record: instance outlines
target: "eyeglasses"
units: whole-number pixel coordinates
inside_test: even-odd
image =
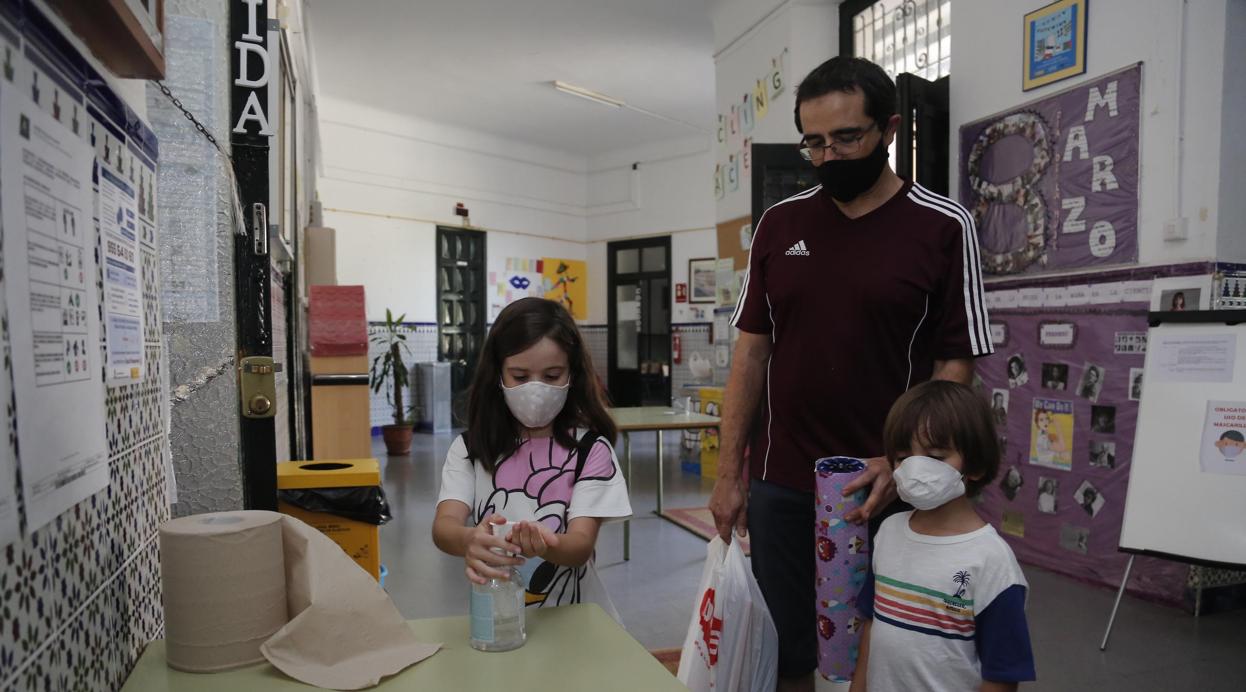
[[[799,146],[800,155],[807,161],[824,160],[828,149],[837,156],[844,157],[851,157],[861,151],[863,138],[873,129],[877,127],[877,123],[871,122],[868,126],[854,131],[841,132],[831,135],[831,144],[811,144],[803,140]]]

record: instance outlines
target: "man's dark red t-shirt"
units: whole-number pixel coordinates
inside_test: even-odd
[[[907,182],[897,194],[874,211],[854,220],[845,216],[819,185],[770,207],[760,220],[753,239],[747,277],[732,323],[746,332],[770,335],[773,343],[762,413],[750,442],[750,476],[802,491],[814,490],[814,461],[832,455],[867,457],[882,456],[882,426],[891,405],[905,390],[932,377],[934,361],[983,356],[993,352],[983,294],[977,238],[971,215],[958,203]]]

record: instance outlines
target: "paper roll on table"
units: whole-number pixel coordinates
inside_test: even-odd
[[[239,511],[195,515],[175,519],[160,526],[160,540],[168,664],[175,669],[193,672],[213,672],[247,665],[264,660],[301,682],[334,689],[358,689],[372,685],[435,653],[441,645],[416,642],[406,622],[380,586],[330,539],[297,519],[273,512]]]
[[[260,645],[287,623],[287,601],[281,519],[280,514],[265,512],[233,512],[190,516],[167,522],[159,529],[165,615],[167,663],[173,668],[190,672],[210,672],[260,662]]]
[[[866,468],[862,459],[847,457],[827,457],[815,462],[817,507],[815,521],[816,580],[818,647],[818,666],[820,674],[829,680],[842,682],[851,680],[858,658],[860,633],[864,621],[858,614],[857,597],[867,575],[870,564],[868,527],[847,522],[844,517],[864,501],[868,490],[863,489],[846,498],[841,495],[844,487],[859,476]]]

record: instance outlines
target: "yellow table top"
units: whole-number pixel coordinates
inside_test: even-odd
[[[469,621],[466,616],[408,621],[419,640],[444,644],[440,652],[369,689],[380,692],[452,690],[456,692],[509,692],[565,690],[678,692],[687,689],[595,603],[553,608],[527,609],[527,643],[515,651],[496,653],[479,652],[469,646]],[[257,692],[317,689],[287,677],[266,662],[231,671],[209,674],[182,673],[167,667],[163,640],[155,640],[147,647],[123,688],[123,692],[206,692],[210,691]]]
[[[689,413],[668,407],[657,406],[635,407],[611,408],[609,412],[621,432],[657,430],[672,430],[718,428],[721,422],[719,417],[698,413]]]

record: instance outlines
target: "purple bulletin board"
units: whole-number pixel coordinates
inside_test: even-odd
[[[1146,346],[1149,279],[1073,285],[1010,286],[987,294],[996,353],[978,363],[979,386],[994,408],[1004,450],[999,476],[980,496],[979,512],[1000,531],[1020,561],[1104,586],[1118,586],[1129,556],[1118,551],[1140,397],[1145,390],[1141,377]],[[1128,588],[1134,594],[1174,603],[1181,601],[1188,573],[1188,565],[1139,556]]]
[[[960,202],[973,213],[979,236],[983,269],[989,275],[1010,275],[1134,263],[1137,259],[1139,143],[1139,111],[1142,68],[1139,64],[960,127]]]

